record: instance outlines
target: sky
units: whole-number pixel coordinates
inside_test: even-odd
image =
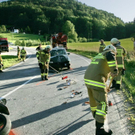
[[[121,18],[121,21],[122,19],[125,23],[128,22],[126,23],[133,21],[135,17],[135,0],[78,0],[78,2],[84,3],[88,6],[95,7],[96,9],[100,9],[106,11],[110,13],[112,13],[117,17]]]
[[[121,18],[121,21],[122,19],[125,23],[128,22],[126,23],[133,21],[135,17],[135,0],[78,0],[78,2],[84,3],[89,6],[95,7],[96,9],[100,9],[106,11],[110,13],[112,13],[117,17]],[[0,2],[4,1],[8,1],[6,0],[0,0]]]

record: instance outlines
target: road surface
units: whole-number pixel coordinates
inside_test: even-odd
[[[71,60],[71,70],[65,70],[59,74],[57,73],[49,72],[49,81],[41,81],[40,72],[35,54],[36,52],[34,48],[26,48],[28,53],[27,60],[16,65],[3,71],[5,72],[0,74],[0,96],[7,98],[7,106],[10,111],[10,116],[12,123],[12,130],[15,135],[95,135],[95,122],[92,115],[89,105],[84,103],[88,100],[87,90],[84,84],[84,80],[83,79],[86,68],[90,64],[91,60],[87,58],[77,55],[71,53],[69,56]],[[109,93],[108,98],[113,102],[113,106],[109,107],[108,114],[108,124],[111,129],[115,135],[134,135],[133,131],[130,131],[128,127],[127,118],[124,106],[124,98],[119,95],[114,89]],[[75,92],[79,92],[81,93],[72,98],[71,94]],[[71,79],[71,85],[68,85],[66,80]],[[16,47],[10,53],[12,52],[16,54]],[[61,78],[67,76],[69,77],[63,80]],[[105,127],[107,129],[107,123]]]

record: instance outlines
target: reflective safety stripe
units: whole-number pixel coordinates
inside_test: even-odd
[[[109,67],[117,66],[116,65],[116,61],[109,61],[107,62]]]
[[[116,84],[121,84],[121,81],[116,81]]]
[[[98,64],[99,62],[95,60],[100,59],[105,59],[105,58],[100,52],[98,55],[93,58],[91,64]]]
[[[91,62],[91,64],[98,64],[100,62]]]
[[[106,111],[106,103],[104,102],[99,102],[103,105],[102,106],[101,110],[97,109],[96,110],[96,114],[98,115],[105,116],[106,114],[105,109]]]
[[[98,106],[94,107],[90,107],[91,109],[91,111],[96,111],[97,107]]]
[[[118,64],[118,68],[121,68],[119,67],[123,68],[123,65],[122,64]]]
[[[106,107],[106,103],[105,102],[101,102],[102,106],[102,111],[105,111]]]
[[[122,57],[122,49],[117,49],[117,53],[116,57]]]
[[[41,54],[46,54],[43,52],[41,52]]]
[[[97,115],[105,116],[107,114],[105,112],[97,109],[96,112]]]
[[[105,88],[106,87],[104,83],[99,82],[91,80],[85,79],[84,78],[85,83],[89,85],[96,86],[96,87]]]

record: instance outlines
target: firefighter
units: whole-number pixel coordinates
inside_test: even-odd
[[[24,46],[21,50],[21,58],[24,62],[26,58],[26,56],[27,54],[25,48],[24,50]]]
[[[37,60],[38,58],[38,64],[41,71],[41,69],[42,65],[39,59],[39,53],[42,49],[41,44],[39,44],[39,46],[35,49],[37,50],[36,54]]]
[[[107,46],[104,44],[104,40],[102,38],[100,41],[101,43],[99,49],[99,53],[103,52],[103,49]]]
[[[102,51],[104,52],[100,53],[95,57],[93,59],[91,63],[85,72],[84,80],[88,91],[90,106],[93,116],[95,119],[96,131],[96,135],[111,135],[112,133],[111,129],[107,132],[105,131],[103,127],[107,112],[108,105],[107,96],[108,89],[105,84],[110,74],[112,75],[110,76],[116,76],[118,71],[117,69],[116,56],[115,58],[116,49],[113,45],[109,45]]]
[[[0,53],[0,72],[4,72],[2,70],[3,66],[2,61],[3,61],[1,55],[1,50]]]
[[[36,49],[37,51],[42,50],[42,46],[41,48],[42,45],[40,43],[39,45]]]
[[[131,41],[133,41],[133,47],[135,51],[135,37],[133,37],[132,36]]]
[[[110,42],[111,42],[112,45],[116,47],[117,52],[116,55],[116,59],[118,67],[118,75],[113,79],[112,83],[112,87],[111,88],[121,89],[120,88],[122,79],[122,75],[124,75],[125,71],[124,62],[124,58],[126,54],[126,50],[121,46],[119,40],[116,38],[112,38]]]
[[[17,46],[17,55],[19,61],[20,59],[20,48],[21,47]]]
[[[43,80],[45,80],[43,79],[48,80],[48,74],[49,68],[50,54],[51,46],[47,45],[49,46],[46,46],[44,50],[39,51],[39,60],[41,64],[41,79]]]

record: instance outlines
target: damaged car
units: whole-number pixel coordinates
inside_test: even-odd
[[[67,53],[65,49],[65,48],[56,47],[54,48],[50,51],[51,56],[49,65],[51,69],[62,70],[64,68],[70,69],[70,61],[71,61],[68,55],[71,53]]]

